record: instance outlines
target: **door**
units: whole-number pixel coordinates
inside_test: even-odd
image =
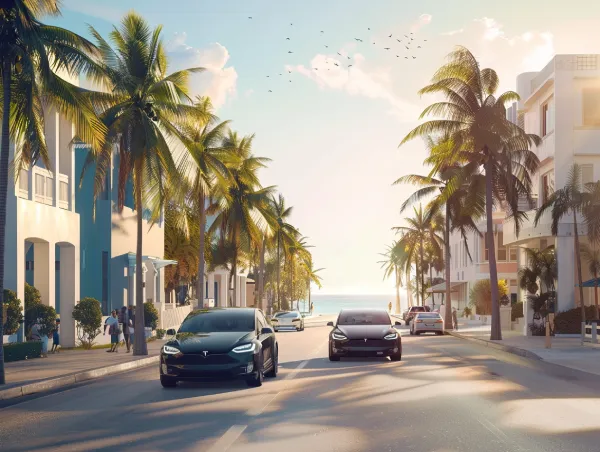
[[[256,317],[257,331],[258,335],[258,339],[261,343],[262,347],[261,351],[263,360],[263,367],[265,370],[270,368],[272,364],[272,356],[273,338],[273,334],[262,334],[262,329],[269,326],[264,316],[260,311],[257,311]]]

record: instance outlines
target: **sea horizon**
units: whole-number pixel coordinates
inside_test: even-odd
[[[387,310],[390,302],[394,306],[396,298],[394,294],[315,294],[311,296],[311,300],[314,306],[314,315],[320,315],[337,314],[342,308],[358,308],[362,307],[369,308],[379,308]],[[304,312],[304,303],[301,301],[300,306]]]

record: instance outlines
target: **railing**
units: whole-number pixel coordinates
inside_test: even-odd
[[[33,167],[30,171],[26,170],[21,171],[16,189],[17,196],[50,206],[54,205],[55,195],[54,173],[39,167]],[[58,201],[58,207],[69,211],[71,201],[69,179],[68,175],[59,174]],[[29,192],[31,186],[33,194]]]
[[[34,196],[33,200],[42,204],[53,205],[54,197],[54,181],[53,174],[49,171],[45,169],[37,167],[33,167],[32,171],[34,186]]]

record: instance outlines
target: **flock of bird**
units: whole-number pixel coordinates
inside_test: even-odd
[[[418,52],[427,41],[427,39],[417,41],[414,32],[397,34],[391,33],[384,38],[384,42],[371,41],[371,46],[375,46],[395,56],[396,59],[416,60]],[[349,69],[355,66],[351,56],[342,54],[340,51],[335,51],[340,58],[332,57],[326,57],[324,66],[311,68],[314,71],[324,71],[339,70],[343,68]],[[284,76],[286,72],[279,72],[278,74],[270,75],[266,75],[266,78],[273,79]],[[355,37],[354,40],[358,45],[364,45],[369,44],[362,38]],[[292,42],[292,38],[286,36],[285,40]],[[325,49],[331,48],[328,44],[323,44]],[[294,50],[288,50],[287,54],[294,54]],[[326,32],[321,30],[320,35],[325,36]],[[293,73],[291,70],[287,70],[288,76]],[[248,16],[248,20],[253,20],[253,16]],[[271,93],[274,91],[270,88],[267,92]],[[367,28],[367,32],[371,32],[371,28]],[[288,25],[294,27],[293,22]],[[289,77],[289,83],[293,83]]]

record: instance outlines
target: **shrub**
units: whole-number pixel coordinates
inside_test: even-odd
[[[577,307],[569,310],[560,312],[555,315],[554,328],[555,333],[564,334],[581,334],[581,324],[582,320],[581,313],[581,308]],[[594,318],[595,306],[587,306],[585,309],[585,314],[587,319]]]
[[[57,313],[53,307],[40,304],[33,305],[27,312],[29,316],[35,320],[33,322],[38,324],[38,331],[42,336],[50,334],[56,327],[56,323]]]
[[[516,321],[519,317],[520,318],[524,317],[523,302],[517,302],[512,305],[511,317],[512,321]]]
[[[533,336],[545,336],[546,334],[546,328],[545,323],[537,323],[533,322],[528,325],[528,327]]]
[[[156,330],[156,336],[158,339],[162,339],[165,335],[166,334],[166,330],[164,329],[160,329],[160,328]]]
[[[30,341],[26,342],[5,344],[3,345],[4,357],[4,362],[11,362],[29,359],[30,358],[37,358],[41,356],[42,344],[40,341]]]
[[[152,302],[145,302],[144,305],[144,319],[145,327],[149,327],[155,330],[157,326],[158,322],[159,314]]]
[[[472,288],[470,292],[470,306],[475,307],[477,314],[482,315],[491,315],[492,311],[491,302],[492,304],[491,295],[491,283],[489,279],[485,280],[478,280]],[[498,284],[499,300],[508,295],[508,287],[506,281],[499,279]]]
[[[463,316],[466,317],[470,317],[472,314],[472,309],[470,307],[466,306],[463,310]]]
[[[21,300],[17,298],[16,293],[8,289],[4,289],[4,305],[6,310],[4,320],[4,334],[9,335],[15,334],[18,330],[20,325],[23,321],[23,318],[21,306]]]
[[[75,307],[73,311],[73,318],[77,323],[77,333],[79,341],[84,349],[91,349],[94,343],[95,338],[101,333],[102,317],[101,305],[99,301],[93,298],[87,297],[80,301]]]
[[[29,331],[31,327],[35,322],[37,318],[36,315],[36,311],[31,309],[37,306],[42,304],[40,292],[34,287],[25,282],[25,327],[26,331]]]

